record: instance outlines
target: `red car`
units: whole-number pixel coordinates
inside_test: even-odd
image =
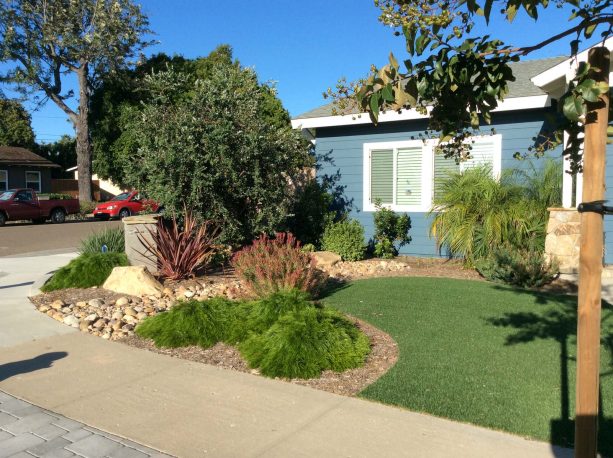
[[[117,218],[122,219],[129,216],[137,214],[144,210],[149,210],[155,212],[160,211],[161,207],[153,201],[142,198],[138,191],[129,191],[118,195],[109,201],[98,204],[93,211],[94,218],[106,219]]]

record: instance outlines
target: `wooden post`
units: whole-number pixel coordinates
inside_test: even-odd
[[[603,216],[593,212],[584,212],[581,217],[581,231],[578,309],[577,344],[576,422],[575,427],[575,458],[593,458],[597,457],[599,379],[600,367],[601,278],[603,262]],[[585,129],[583,161],[583,202],[604,200],[605,180],[605,155],[606,149],[609,94],[602,97],[603,103],[589,103]],[[588,60],[592,69],[590,77],[597,81],[608,81],[610,56],[607,48],[601,47],[590,50]]]

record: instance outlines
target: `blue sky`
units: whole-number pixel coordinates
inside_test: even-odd
[[[207,0],[143,0],[141,4],[148,15],[159,44],[148,49],[147,54],[163,52],[191,57],[206,55],[219,44],[226,43],[233,47],[235,56],[244,66],[254,67],[262,81],[276,80],[279,96],[293,116],[325,103],[321,93],[334,84],[343,75],[352,80],[364,75],[372,63],[384,64],[390,51],[405,59],[403,39],[393,36],[392,30],[378,22],[378,9],[374,7],[373,0],[311,0],[307,1],[273,0],[258,2],[251,0],[237,0],[230,3]],[[535,43],[561,30],[558,24],[566,23],[567,13],[551,7],[546,20],[536,24],[521,13],[511,26],[498,19],[490,25],[488,32],[506,42],[521,46]],[[33,125],[39,141],[53,141],[63,134],[73,134],[73,130],[63,113],[50,102],[41,110],[32,112]],[[568,40],[532,54],[530,58],[568,54]],[[485,32],[486,28],[480,27],[479,32]]]

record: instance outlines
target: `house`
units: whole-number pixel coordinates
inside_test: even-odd
[[[483,132],[495,128],[495,133],[473,138],[472,159],[458,166],[453,159],[447,160],[433,152],[434,143],[421,141],[418,136],[426,129],[426,118],[414,110],[390,111],[380,114],[378,126],[372,124],[368,115],[356,111],[341,115],[334,115],[332,103],[296,116],[292,121],[293,128],[299,129],[313,141],[318,158],[323,158],[318,175],[336,177],[335,187],[344,193],[344,198],[350,205],[352,217],[357,219],[364,226],[367,238],[372,237],[374,231],[373,222],[374,200],[379,197],[386,206],[400,212],[407,212],[412,218],[412,242],[401,249],[401,254],[430,257],[443,255],[429,235],[431,221],[426,213],[431,209],[436,177],[444,174],[451,168],[461,169],[476,164],[490,164],[495,175],[504,169],[522,167],[525,163],[513,158],[514,152],[525,152],[539,133],[547,130],[548,114],[556,112],[555,103],[564,92],[576,61],[562,56],[542,59],[521,61],[512,65],[516,81],[510,83],[510,92],[492,115],[492,126],[482,126]],[[573,207],[573,202],[581,202],[581,175],[577,177],[577,194],[573,200],[572,176],[565,174],[563,188],[565,207]],[[605,263],[613,263],[613,217],[605,217]],[[605,174],[610,185],[607,189],[607,198],[613,200],[613,161],[610,157]],[[560,159],[562,147],[548,154]],[[587,50],[578,55],[578,62],[587,60]],[[608,39],[606,44],[610,50],[613,46],[613,39]],[[608,145],[607,153],[613,153],[613,145]],[[568,162],[560,160],[567,169]]]
[[[100,179],[96,174],[92,174],[92,181],[95,183],[99,190],[100,196],[99,200],[108,200],[127,190],[120,187],[115,184],[109,180]],[[78,182],[78,166],[73,167],[69,168],[65,171],[74,173],[74,180]]]
[[[30,188],[40,193],[47,193],[51,192],[51,169],[60,167],[60,166],[40,156],[25,148],[6,146],[0,146],[0,191],[16,188]]]

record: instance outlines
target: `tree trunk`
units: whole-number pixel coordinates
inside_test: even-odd
[[[79,85],[79,107],[75,126],[76,134],[76,143],[79,201],[92,202],[92,147],[89,126],[89,108],[90,89],[87,77],[88,71],[88,64],[83,62],[77,73]]]
[[[600,359],[601,291],[601,279],[603,264],[603,215],[593,212],[583,212],[581,216],[580,266],[579,277],[577,340],[577,375],[576,398],[575,439],[575,458],[595,458],[597,454]],[[582,198],[584,202],[603,200],[605,187],[605,160],[607,133],[609,96],[601,95],[601,102],[589,103],[586,117],[583,162],[583,194]],[[591,68],[589,77],[597,81],[608,81],[609,69],[609,50],[603,47],[590,50],[588,60]]]

